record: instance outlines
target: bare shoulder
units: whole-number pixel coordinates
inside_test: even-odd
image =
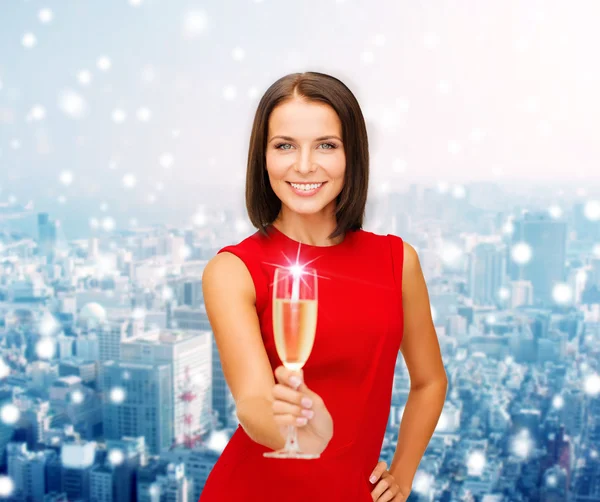
[[[418,254],[414,247],[409,243],[403,239],[404,264],[404,266],[408,266],[409,269],[419,265],[419,261]]]
[[[205,295],[217,290],[227,290],[234,291],[254,300],[256,296],[253,281],[249,271],[244,263],[239,257],[232,253],[228,252],[222,252],[211,258],[204,268],[202,278],[202,286]]]
[[[403,278],[402,282],[403,288],[403,292],[407,290],[414,281],[419,279],[419,276],[422,275],[420,262],[417,252],[413,246],[407,242],[403,240],[403,251],[404,255],[403,260]]]

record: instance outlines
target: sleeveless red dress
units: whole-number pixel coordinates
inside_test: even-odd
[[[333,418],[334,428],[333,438],[319,459],[306,460],[264,458],[262,454],[270,449],[253,441],[239,425],[210,473],[200,498],[200,502],[268,502],[371,501],[371,492],[374,487],[367,479],[378,462],[390,410],[394,369],[403,334],[402,281],[403,247],[402,238],[392,235],[379,235],[363,230],[349,231],[340,244],[324,247],[299,244],[271,225],[267,237],[257,232],[236,245],[225,247],[218,252],[232,252],[245,263],[253,279],[256,291],[256,307],[260,322],[262,337],[273,371],[282,364],[277,353],[273,336],[271,298],[275,267],[295,263],[299,252],[299,263],[311,262],[310,266],[316,268],[319,276],[317,329],[312,352],[303,369],[306,385],[322,397]]]

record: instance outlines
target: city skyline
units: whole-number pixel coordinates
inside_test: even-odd
[[[137,501],[170,490],[195,498],[236,426],[235,403],[227,386],[203,302],[201,279],[204,264],[221,246],[244,239],[253,231],[237,227],[241,213],[227,212],[224,221],[186,228],[156,226],[131,233],[109,229],[88,239],[60,243],[52,215],[36,212],[38,233],[11,244],[4,233],[0,255],[0,390],[20,389],[18,398],[0,400],[0,441],[14,428],[15,437],[5,447],[12,460],[5,475],[0,472],[0,494],[21,488],[36,498],[44,489],[68,495],[108,493],[116,483],[131,483],[133,471],[138,472]],[[566,492],[584,495],[600,488],[587,482],[579,462],[584,459],[598,470],[598,452],[589,446],[598,431],[599,369],[594,365],[600,322],[600,222],[587,217],[582,206],[565,206],[563,215],[543,207],[524,213],[517,206],[497,212],[475,208],[455,194],[416,186],[402,195],[392,192],[379,198],[375,209],[378,231],[402,236],[417,249],[429,291],[433,318],[451,385],[435,434],[412,486],[415,500],[444,492],[450,501],[483,493],[538,501],[541,492],[561,498]],[[403,359],[398,353],[390,413],[380,457],[390,462],[410,383]],[[541,463],[539,484],[524,481],[520,490],[506,488],[513,466]],[[19,425],[49,413],[69,417],[66,428],[41,426],[40,433]],[[63,482],[21,484],[32,475],[21,466],[32,464],[45,472],[61,469]],[[470,399],[475,395],[496,403],[489,411]],[[448,458],[443,471],[434,471],[442,448]],[[496,468],[504,473],[496,483],[484,482]],[[589,427],[581,428],[578,413],[586,414]],[[565,373],[561,385],[551,375]],[[122,500],[116,487],[114,497],[102,500]],[[553,263],[549,270],[539,263]],[[208,208],[208,216],[220,210]]]

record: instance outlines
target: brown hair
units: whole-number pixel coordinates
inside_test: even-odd
[[[255,115],[250,139],[245,192],[247,213],[253,225],[266,235],[266,227],[275,221],[281,209],[281,201],[274,192],[270,184],[266,167],[265,153],[268,135],[268,122],[273,109],[280,104],[298,97],[311,101],[325,103],[332,107],[340,119],[346,159],[346,166],[343,189],[336,199],[336,216],[337,226],[329,238],[333,239],[349,230],[357,230],[362,228],[368,191],[369,167],[368,139],[365,122],[358,102],[353,94],[344,83],[332,76],[318,72],[291,73],[279,79],[268,88],[260,101]]]

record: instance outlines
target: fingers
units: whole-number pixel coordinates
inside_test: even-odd
[[[394,479],[387,470],[387,463],[384,461],[379,461],[372,473],[369,480],[372,484],[376,484],[375,488],[371,491],[372,500],[379,502],[387,502],[393,500],[395,494],[398,490]]]
[[[294,415],[290,414],[277,414],[273,416],[275,421],[278,426],[289,426],[302,427],[308,424],[308,417],[298,417]]]
[[[387,502],[394,501],[394,497],[395,497],[392,491],[388,490],[387,489],[377,500],[376,498],[377,502]]]
[[[302,370],[295,372],[288,369],[283,366],[279,366],[275,371],[275,376],[278,382],[284,385],[287,385],[297,390],[301,390],[299,389],[303,382],[303,374]]]
[[[323,405],[321,397],[309,388],[304,381],[303,376],[303,371],[301,370],[296,372],[289,370],[283,366],[279,366],[275,371],[275,376],[280,385],[293,389],[298,392],[309,398],[312,402],[316,404],[316,408]],[[298,381],[294,381],[294,377],[298,379],[302,382],[298,386]],[[296,401],[290,400],[293,403],[298,404]]]
[[[274,400],[272,406],[275,422],[280,426],[284,426],[291,425],[301,427],[307,424],[309,419],[313,418],[315,412],[302,405],[303,394],[277,383],[273,390]],[[304,404],[309,404],[306,400]],[[301,403],[299,404],[291,404],[293,403]]]
[[[395,501],[399,498],[395,498],[397,494],[400,495],[399,486],[395,482],[394,478],[387,472],[385,472],[375,488],[371,493],[373,501],[382,502],[386,502]]]
[[[372,490],[371,494],[373,501],[382,502],[381,496],[388,490],[389,486],[388,482],[384,479],[381,479],[377,484],[375,488]]]
[[[394,477],[384,474],[383,478],[378,482],[376,487],[371,493],[371,497],[378,502],[388,502],[393,499],[395,495],[398,491],[398,487],[394,481]]]
[[[294,390],[281,384],[276,384],[272,389],[272,394],[275,400],[279,400],[287,402],[295,405],[304,407],[308,409],[312,407],[313,400],[299,391]]]
[[[290,371],[281,365],[275,370],[275,375],[279,383],[274,386],[272,392],[274,400],[272,404],[272,408],[275,420],[278,425],[283,426],[291,425],[301,427],[307,424],[310,419],[314,417],[314,411],[311,409],[313,405],[313,399],[312,399],[299,390],[303,387],[307,390],[305,385],[298,387],[292,381],[291,383],[295,385],[290,386],[290,377],[295,376],[299,376],[299,373]]]
[[[311,409],[313,406],[313,400],[299,392],[277,383],[273,388],[272,394],[274,399],[272,407],[275,417],[279,415],[286,415],[288,421],[295,417],[301,417],[309,419],[313,418],[315,412]],[[299,425],[304,425],[306,421],[300,421]],[[293,425],[290,422],[283,425]]]
[[[303,371],[295,372],[289,370],[283,366],[279,366],[275,371],[275,376],[278,383],[273,386],[272,393],[274,399],[272,406],[275,421],[280,426],[293,426],[300,427],[304,426],[314,417],[315,413],[314,409],[318,410],[322,402],[320,397],[309,389],[303,381]],[[299,379],[294,382],[293,377]],[[297,382],[301,382],[299,386]]]
[[[304,417],[310,419],[314,417],[314,411],[303,407],[287,403],[287,402],[277,400],[273,402],[272,408],[275,415],[292,415],[296,417]]]
[[[372,484],[375,484],[380,478],[387,469],[387,463],[384,461],[379,461],[372,473],[369,479]]]

